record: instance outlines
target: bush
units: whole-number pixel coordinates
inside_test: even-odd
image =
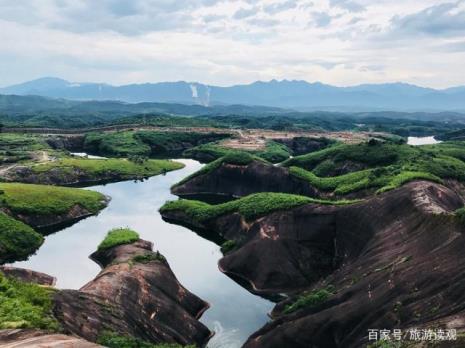
[[[455,211],[455,215],[458,220],[461,224],[465,226],[465,207],[461,207],[463,208],[460,208]]]
[[[329,286],[325,288],[317,290],[313,290],[308,293],[305,293],[299,297],[295,302],[291,304],[286,306],[283,312],[284,314],[288,314],[296,311],[302,308],[309,308],[314,307],[324,302],[331,296],[336,292],[333,286]]]
[[[54,290],[50,288],[40,286],[36,284],[21,282],[21,281],[5,277],[0,271],[0,329],[6,329],[33,328],[51,331],[58,331],[59,325],[52,313],[52,295]]]
[[[98,249],[100,251],[106,250],[113,247],[120,245],[133,243],[139,240],[139,234],[136,232],[128,228],[115,228],[108,232],[108,233],[104,240],[99,244]]]
[[[25,260],[41,246],[43,242],[43,237],[27,225],[8,216],[2,212],[0,212],[0,264],[5,263]]]
[[[158,251],[154,252],[156,253],[149,253],[141,255],[137,255],[132,258],[132,261],[136,263],[148,263],[152,261],[166,261],[166,258]]]
[[[237,243],[233,240],[226,240],[221,246],[221,252],[224,254],[228,253],[232,251],[237,248]]]

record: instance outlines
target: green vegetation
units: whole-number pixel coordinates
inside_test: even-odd
[[[461,207],[463,208],[460,208],[455,211],[455,215],[458,220],[461,224],[465,226],[465,207]]]
[[[141,255],[137,255],[132,258],[132,261],[135,263],[148,263],[152,261],[166,261],[166,258],[158,251],[154,252],[156,253],[149,253]]]
[[[307,181],[313,186],[323,191],[329,191],[339,195],[344,195],[353,192],[359,191],[363,189],[378,188],[377,192],[380,193],[396,188],[410,181],[421,179],[437,182],[441,182],[441,179],[428,173],[422,172],[413,172],[405,171],[401,172],[392,167],[387,169],[382,168],[370,170],[364,170],[333,177],[318,177],[311,172],[298,167],[291,167],[289,172],[293,175]]]
[[[12,218],[0,211],[0,264],[24,260],[38,249],[43,242],[43,237],[32,229],[32,228],[19,221]]]
[[[48,149],[49,147],[45,141],[43,137],[35,135],[30,134],[12,133],[0,133],[0,151],[11,150],[24,151],[39,150]]]
[[[50,288],[40,286],[36,284],[22,282],[5,276],[0,271],[0,329],[34,328],[52,331],[58,331],[59,325],[52,313],[52,295],[54,290]]]
[[[233,153],[238,153],[245,152],[272,163],[279,163],[289,158],[291,154],[289,149],[285,145],[272,141],[268,141],[264,150],[254,151],[249,151],[227,148],[216,143],[203,144],[187,150],[184,152],[184,156],[187,157],[198,159],[205,162],[210,162]]]
[[[303,294],[298,297],[296,301],[291,304],[286,306],[283,312],[284,314],[288,314],[296,311],[302,308],[309,308],[314,307],[324,302],[336,292],[333,286],[328,286],[325,288],[311,291]]]
[[[247,220],[251,220],[258,217],[266,215],[274,211],[287,210],[299,206],[312,203],[335,205],[349,204],[356,201],[333,201],[321,200],[297,195],[281,193],[264,192],[254,194],[235,200],[220,204],[214,205],[199,201],[182,199],[180,200],[167,202],[159,211],[166,212],[180,210],[189,216],[194,222],[202,223],[211,219],[227,214],[238,212]]]
[[[459,140],[465,140],[465,129],[463,128],[461,129],[455,130],[446,132],[440,135],[435,137],[435,139],[444,141]]]
[[[224,254],[226,254],[232,251],[237,248],[237,243],[233,240],[226,240],[221,246],[221,252]]]
[[[120,245],[126,244],[130,244],[136,242],[139,238],[139,234],[136,232],[128,228],[115,228],[108,232],[108,233],[104,240],[99,244],[98,249],[100,251],[106,250],[113,247]]]
[[[44,138],[35,135],[21,134],[14,134],[0,133],[0,164],[5,163],[11,163],[24,162],[32,159],[32,152],[49,148],[44,140]]]
[[[232,152],[234,152],[234,150],[223,147],[215,143],[209,143],[207,144],[203,144],[184,151],[183,156],[196,159],[202,160],[202,162],[211,162]]]
[[[441,182],[445,179],[453,179],[465,181],[465,143],[457,142],[415,147],[403,144],[385,143],[370,141],[371,142],[355,145],[347,145],[341,144],[326,149],[290,159],[283,164],[289,167],[291,174],[308,181],[319,190],[333,193],[337,195],[342,195],[365,189],[374,189],[379,193],[396,188],[410,181],[420,179]]]
[[[52,186],[11,183],[0,183],[0,190],[4,192],[0,196],[0,208],[6,208],[10,210],[15,214],[20,214],[55,215],[67,213],[72,208],[77,205],[83,207],[91,213],[96,213],[100,210],[105,207],[104,196],[100,193],[87,190]]]
[[[392,164],[399,160],[410,158],[413,152],[418,152],[418,147],[415,148],[407,145],[401,145],[390,143],[383,143],[373,142],[371,143],[365,143],[354,145],[340,144],[315,152],[300,156],[295,157],[285,162],[284,165],[289,166],[297,166],[305,169],[312,170],[320,163],[325,160],[331,160],[335,163],[343,163],[349,161],[364,165],[367,167],[382,166]]]
[[[259,161],[263,161],[263,159],[257,157],[247,152],[231,151],[224,156],[206,165],[196,172],[186,177],[179,182],[174,186],[180,185],[190,180],[195,177],[206,174],[220,167],[224,163],[235,165],[246,165],[250,163],[255,160]]]
[[[88,176],[93,177],[97,180],[103,175],[108,174],[116,174],[122,178],[145,177],[152,176],[174,170],[180,169],[184,167],[182,163],[166,160],[148,160],[138,157],[141,160],[111,159],[94,159],[72,158],[64,158],[59,160],[37,165],[31,167],[34,172],[38,175],[46,175],[50,171],[61,170],[64,174],[73,172],[77,170],[85,172]]]
[[[405,137],[411,135],[434,135],[463,128],[463,115],[455,113],[442,113],[440,118],[436,113],[430,113],[364,112],[326,112],[322,111],[300,112],[267,107],[235,105],[215,105],[209,106],[160,103],[123,103],[116,101],[76,101],[29,96],[0,95],[0,123],[10,127],[37,127],[70,128],[99,126],[113,124],[125,124],[146,126],[150,125],[164,127],[189,126],[213,126],[227,128],[245,128],[283,130],[346,130],[381,131],[393,133]]]
[[[163,343],[159,344],[154,344],[129,336],[121,335],[114,332],[110,332],[106,331],[101,334],[98,338],[97,343],[109,348],[184,348],[195,348],[194,345],[187,346],[183,346],[176,344]]]
[[[109,156],[123,157],[131,155],[144,155],[148,156],[150,153],[150,147],[134,137],[134,132],[126,131],[119,131],[121,132],[99,133],[90,133],[86,135],[84,146],[84,150],[91,153],[96,153]]]
[[[259,157],[269,162],[274,163],[278,163],[282,162],[290,157],[291,153],[288,147],[282,144],[272,141],[268,141],[265,150],[254,153]]]
[[[161,156],[178,155],[188,147],[192,147],[204,142],[215,141],[229,136],[225,134],[208,133],[174,132],[138,131],[117,131],[119,132],[101,133],[90,133],[86,135],[84,146],[85,151],[92,153],[97,153],[102,155],[120,157],[125,157],[133,155],[146,156]]]

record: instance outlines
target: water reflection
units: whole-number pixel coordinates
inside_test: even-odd
[[[115,227],[129,227],[139,232],[141,238],[152,241],[156,249],[166,256],[171,267],[181,283],[194,293],[210,303],[211,307],[203,316],[201,321],[217,332],[207,347],[224,347],[229,348],[240,347],[247,337],[263,325],[267,320],[267,314],[274,304],[251,294],[217,270],[217,261],[222,256],[218,246],[186,228],[163,221],[158,211],[165,201],[178,198],[170,194],[170,186],[199,169],[202,165],[192,160],[179,160],[187,165],[184,169],[148,179],[142,182],[123,182],[89,188],[112,197],[108,207],[97,216],[93,216],[48,237],[38,253],[25,262],[19,262],[14,265],[43,272],[57,277],[57,287],[77,289],[93,278],[101,270],[88,257],[104,237],[108,230]]]
[[[442,142],[435,139],[434,136],[422,137],[417,137],[409,136],[407,142],[407,144],[416,146],[423,145],[436,144]]]

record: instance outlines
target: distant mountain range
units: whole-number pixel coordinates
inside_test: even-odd
[[[403,111],[465,111],[465,87],[457,87],[441,90],[420,87],[406,83],[366,84],[349,87],[337,87],[320,83],[311,83],[304,81],[273,80],[268,82],[259,81],[246,85],[239,85],[228,87],[211,86],[195,82],[170,82],[135,84],[116,86],[100,83],[76,83],[56,78],[43,78],[0,89],[0,94],[19,95],[35,95],[54,98],[63,98],[73,100],[111,100],[132,103],[150,102],[158,103],[194,104],[204,106],[238,104],[248,106],[257,105],[271,107],[292,109],[302,111],[318,110],[341,111],[373,111],[380,110]]]
[[[92,115],[105,115],[112,118],[116,118],[127,115],[150,114],[188,116],[229,115],[237,115],[252,116],[286,114],[292,113],[294,111],[279,108],[262,106],[232,105],[221,105],[207,106],[192,104],[144,102],[138,103],[131,103],[114,100],[73,100],[61,98],[54,98],[35,95],[14,95],[0,94],[0,114],[13,116],[18,115],[58,115],[69,116]]]

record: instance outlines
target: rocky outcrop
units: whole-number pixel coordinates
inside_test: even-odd
[[[85,135],[55,135],[46,137],[46,141],[49,146],[54,149],[63,150],[74,151],[78,152],[83,150],[84,148]]]
[[[260,161],[253,161],[246,165],[240,165],[223,163],[218,167],[209,172],[193,177],[186,181],[172,187],[172,193],[181,197],[200,196],[213,196],[240,197],[259,192],[278,192],[298,194],[314,197],[318,195],[318,191],[307,182],[289,174],[288,168],[279,167]]]
[[[96,214],[79,205],[75,205],[65,213],[61,214],[48,215],[36,214],[16,213],[12,212],[8,209],[3,209],[4,212],[18,220],[19,220],[32,227],[46,234],[54,232],[68,226],[72,225],[78,221]],[[106,206],[109,200],[108,196],[102,203]]]
[[[152,243],[140,239],[133,243],[120,245],[96,252],[90,257],[103,268],[97,277],[78,290],[57,290],[53,295],[53,316],[58,320],[62,334],[52,334],[38,330],[0,330],[0,346],[5,347],[33,347],[42,346],[89,348],[99,346],[89,342],[98,342],[101,337],[109,334],[133,338],[152,343],[164,343],[186,345],[204,346],[213,334],[198,319],[210,305],[190,292],[179,283],[165,258],[152,250]],[[54,286],[55,278],[42,273],[24,269],[3,266],[0,271],[7,276],[45,286]]]
[[[322,138],[300,137],[294,137],[292,138],[283,138],[273,139],[277,142],[287,146],[291,150],[293,155],[296,156],[305,154],[323,149],[330,145],[334,143],[334,141],[330,139],[321,137]]]
[[[116,182],[127,180],[143,180],[147,176],[134,174],[132,175],[123,174],[119,172],[107,170],[96,173],[83,170],[77,167],[62,167],[58,166],[45,172],[35,172],[31,166],[18,166],[11,169],[5,174],[3,180],[7,182],[18,182],[30,184],[57,185],[66,186],[83,187],[92,185]]]
[[[31,329],[9,329],[7,330],[0,330],[0,343],[2,348],[35,348],[42,347],[65,348],[97,348],[102,346],[84,340],[76,337],[59,334],[51,334],[44,331]]]
[[[236,248],[219,261],[220,267],[226,274],[248,286],[251,291],[266,296],[276,296],[285,292],[289,297],[278,304],[272,312],[273,321],[251,336],[244,346],[249,348],[268,347],[361,347],[366,342],[369,328],[396,328],[433,327],[465,329],[465,281],[461,275],[465,270],[463,251],[465,247],[464,227],[452,213],[464,204],[463,198],[452,189],[430,182],[418,181],[407,184],[400,188],[353,205],[341,206],[324,206],[311,204],[281,212],[275,212],[253,221],[246,221],[238,214],[223,215],[196,228],[213,230],[236,243]],[[292,311],[290,306],[311,290],[318,291],[329,286],[333,289],[329,297],[311,305],[296,307]],[[188,218],[177,211],[171,218],[180,220]]]
[[[91,258],[104,268],[97,277],[79,290],[64,290],[57,293],[54,298],[54,313],[66,333],[78,336],[93,342],[105,331],[115,332],[124,336],[130,336],[154,343],[175,343],[183,345],[194,344],[198,346],[204,345],[212,334],[206,327],[197,320],[208,307],[207,303],[191,293],[179,283],[163,256],[152,251],[152,243],[140,240],[132,244],[118,246],[92,254]]]
[[[9,277],[13,277],[20,280],[24,282],[33,283],[45,286],[54,286],[56,283],[56,278],[46,274],[26,269],[8,266],[0,266],[0,272],[4,274],[5,276]]]

